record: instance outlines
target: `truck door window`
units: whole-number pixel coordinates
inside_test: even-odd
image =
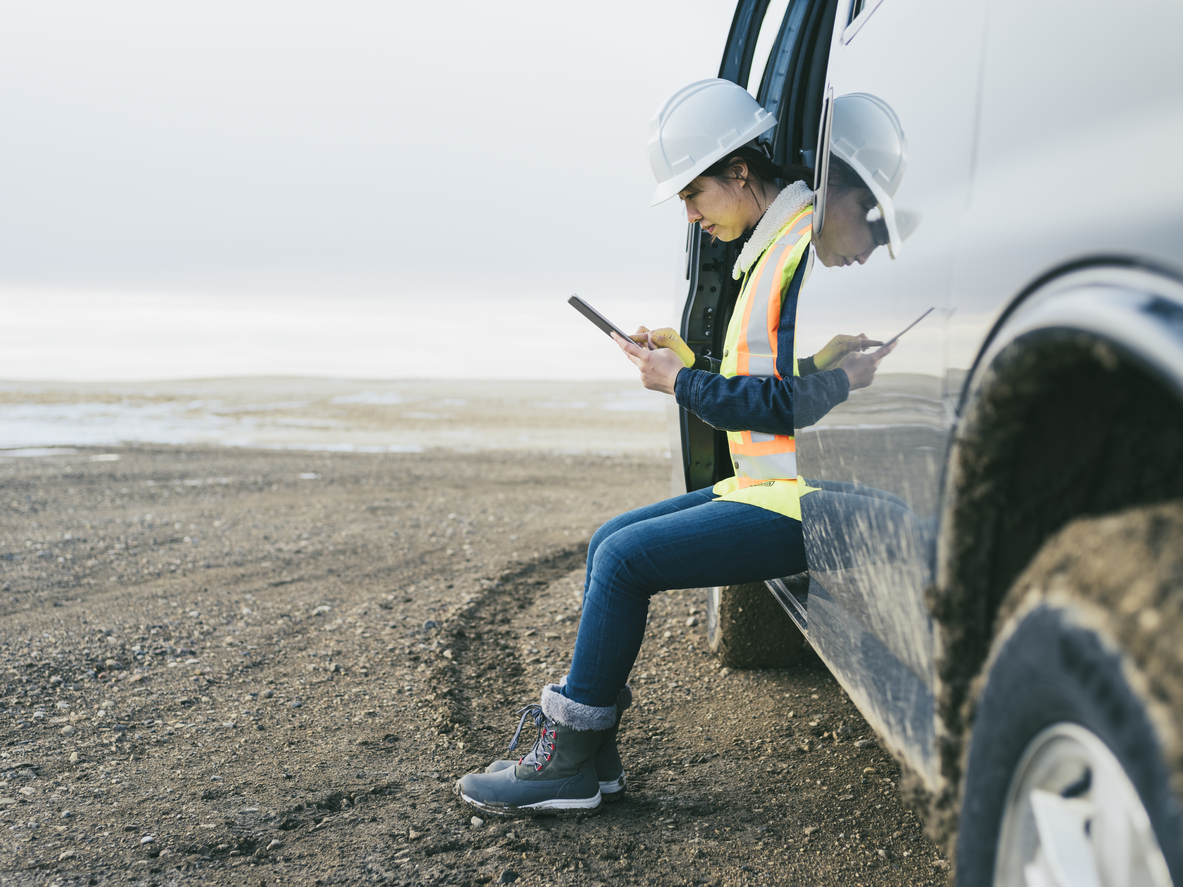
[[[842,33],[842,40],[844,44],[850,41],[883,0],[853,0],[847,26]]]
[[[753,52],[752,61],[746,88],[757,99],[761,83],[786,12],[791,0],[771,0],[764,14]]]

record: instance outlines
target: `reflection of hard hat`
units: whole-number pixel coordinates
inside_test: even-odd
[[[653,197],[653,205],[663,202],[676,194],[720,158],[775,126],[777,121],[744,89],[733,82],[721,79],[710,79],[695,82],[677,91],[661,105],[650,121],[649,160],[658,184]]]
[[[918,215],[894,209],[893,199],[906,171],[906,137],[899,120],[892,108],[880,98],[866,93],[853,93],[835,98],[830,135],[830,151],[849,165],[859,176],[876,199],[887,229],[892,257],[897,256],[903,239],[910,235],[920,220]]]

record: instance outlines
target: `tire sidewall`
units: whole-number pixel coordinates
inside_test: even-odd
[[[1170,774],[1145,704],[1127,680],[1121,652],[1086,623],[1077,607],[1044,603],[1037,604],[1022,619],[992,658],[985,686],[978,699],[968,754],[956,854],[957,884],[961,887],[991,887],[1002,816],[1014,773],[1028,745],[1046,728],[1062,722],[1075,723],[1096,735],[1118,759],[1145,807],[1174,882],[1183,883],[1182,837],[1183,819],[1170,789]]]

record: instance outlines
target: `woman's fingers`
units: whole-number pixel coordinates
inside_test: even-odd
[[[641,382],[646,388],[670,394],[674,394],[674,384],[677,374],[684,366],[682,360],[672,351],[668,349],[649,350],[632,342],[628,342],[613,333],[613,339],[630,360],[641,370]]]

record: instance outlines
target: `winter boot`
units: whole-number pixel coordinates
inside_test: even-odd
[[[611,728],[606,731],[593,759],[600,790],[604,801],[608,802],[616,800],[623,796],[626,785],[626,778],[616,741],[620,723],[624,710],[631,706],[632,699],[631,688],[626,684],[617,696],[615,720]],[[493,773],[516,765],[516,760],[498,760],[486,767],[485,773]],[[560,681],[560,686],[565,682],[565,678]]]
[[[510,746],[511,751],[515,748],[526,720],[533,717],[538,733],[532,749],[513,765],[496,771],[466,775],[457,782],[457,792],[465,802],[486,813],[501,816],[519,816],[545,812],[589,810],[599,806],[602,798],[593,759],[607,731],[613,728],[617,713],[615,706],[595,707],[577,703],[561,695],[558,684],[544,687],[540,705],[526,706]]]

